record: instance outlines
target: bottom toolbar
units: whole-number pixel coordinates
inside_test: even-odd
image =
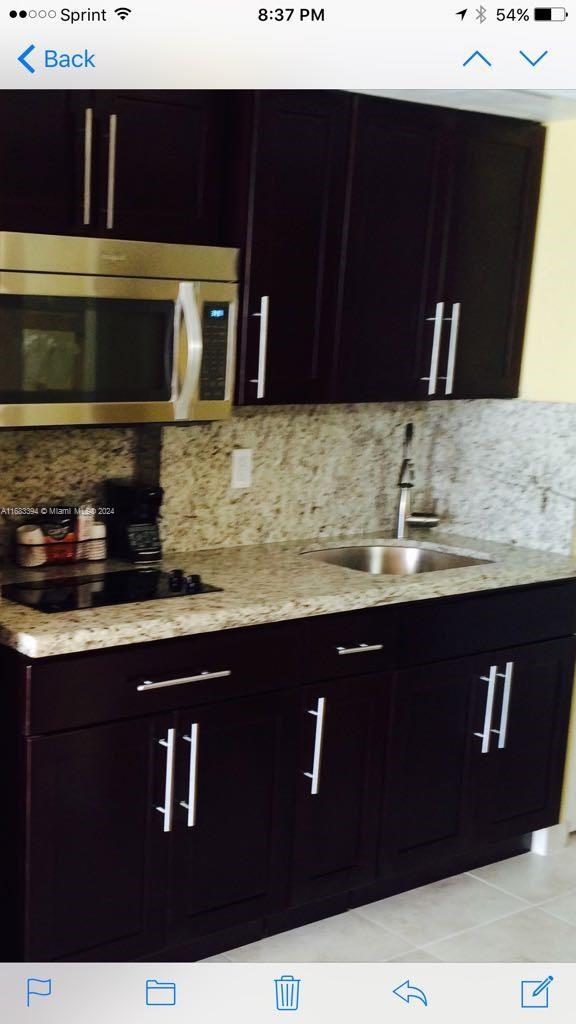
[[[236,1024],[261,1024],[286,1019],[343,1024],[359,1018],[365,1024],[408,1021],[416,1014],[424,1014],[426,1022],[460,1023],[464,1010],[467,1024],[483,1021],[496,1015],[507,1021],[526,1019],[527,1010],[546,1010],[545,1020],[571,1020],[576,986],[576,965],[409,963],[405,957],[402,962],[378,964],[333,964],[329,963],[257,964],[210,962],[191,964],[10,964],[0,966],[0,1018],[14,1024],[35,1020],[72,1024],[82,1019],[83,1024],[140,1024],[160,1016],[169,1024],[197,1021],[208,1024],[232,1021]]]

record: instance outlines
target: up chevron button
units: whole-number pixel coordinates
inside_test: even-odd
[[[482,53],[478,50],[476,50],[463,62],[463,67],[465,67],[471,63],[475,58],[479,58],[489,67],[493,66],[492,65],[489,59]]]

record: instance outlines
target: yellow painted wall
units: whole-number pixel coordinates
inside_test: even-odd
[[[548,125],[541,194],[520,387],[520,398],[556,402],[576,402],[576,120]]]

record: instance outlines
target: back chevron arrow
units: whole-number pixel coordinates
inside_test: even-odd
[[[411,985],[409,979],[392,991],[392,992],[408,1004],[412,1000],[420,1000],[426,1007],[428,1004],[426,994],[421,989]]]

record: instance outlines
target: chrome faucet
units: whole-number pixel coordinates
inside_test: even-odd
[[[405,427],[403,457],[398,485],[400,492],[398,508],[396,537],[401,540],[405,537],[406,525],[410,518],[410,492],[414,485],[414,468],[411,453],[413,434],[413,423],[408,423]]]
[[[413,423],[408,423],[405,427],[403,456],[398,485],[400,491],[398,508],[396,538],[401,539],[405,538],[407,526],[429,529],[438,526],[440,520],[436,513],[411,512],[411,491],[414,486],[415,477],[413,460],[411,456],[413,435]]]

